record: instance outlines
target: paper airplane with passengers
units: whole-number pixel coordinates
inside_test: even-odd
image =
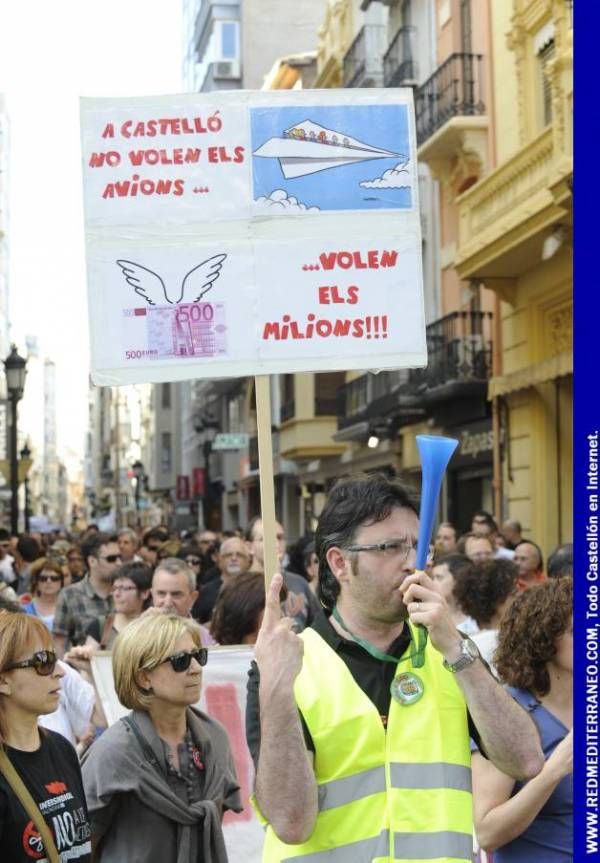
[[[396,158],[402,154],[369,145],[341,132],[329,129],[309,120],[305,120],[284,131],[281,137],[272,137],[253,152],[254,156],[265,158],[277,158],[285,179],[293,179],[333,168],[370,160]]]

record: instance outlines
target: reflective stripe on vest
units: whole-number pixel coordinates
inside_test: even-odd
[[[429,643],[423,668],[414,669],[424,684],[424,696],[411,706],[402,706],[391,700],[386,731],[375,706],[358,685],[344,662],[313,629],[303,631],[304,653],[302,669],[295,682],[294,694],[315,746],[314,767],[318,793],[318,814],[313,832],[306,842],[296,845],[282,843],[269,825],[266,832],[263,860],[267,863],[373,863],[395,863],[413,860],[434,860],[438,863],[470,863],[472,856],[472,810],[469,738],[465,700],[453,675],[443,668],[441,656]],[[410,663],[399,664],[399,671],[410,670]]]
[[[396,858],[408,860],[432,860],[450,857],[461,859],[472,859],[473,841],[470,835],[448,831],[428,834],[414,833],[393,833],[394,853]],[[382,858],[387,859],[388,852],[389,836],[388,831],[383,831],[377,836],[328,850],[283,859],[281,863],[336,863],[372,863],[373,859]]]
[[[295,863],[372,863],[373,859],[382,858],[387,859],[389,848],[389,835],[387,831],[382,831],[379,835],[332,849],[289,858],[283,858],[281,863],[287,863],[291,861]]]
[[[461,765],[445,763],[391,763],[390,768],[391,787],[396,788],[426,789],[447,788],[464,791],[471,791],[471,770]],[[319,810],[323,811],[347,804],[364,797],[386,790],[384,766],[364,771],[319,785]]]

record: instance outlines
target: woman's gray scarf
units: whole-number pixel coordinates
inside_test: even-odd
[[[129,725],[121,720],[131,742],[125,747],[119,747],[118,760],[109,771],[105,762],[102,773],[106,781],[97,785],[97,795],[100,799],[105,795],[133,793],[148,807],[177,824],[177,863],[190,863],[192,830],[200,828],[201,842],[197,843],[204,863],[227,863],[227,855],[221,825],[224,789],[238,783],[234,774],[223,777],[224,770],[228,772],[229,759],[219,738],[209,735],[210,720],[198,711],[187,708],[187,721],[194,743],[200,747],[205,771],[204,799],[187,806],[171,789],[166,780],[166,764],[162,744],[148,714],[142,711],[133,711],[130,715],[154,757],[153,763],[140,745]]]

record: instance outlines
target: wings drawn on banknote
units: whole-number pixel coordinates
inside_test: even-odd
[[[181,293],[179,297],[175,302],[179,303],[183,301],[188,302],[199,302],[202,297],[211,289],[214,283],[219,278],[223,263],[227,256],[226,254],[222,253],[213,256],[199,264],[187,273],[183,280],[181,288]]]
[[[117,260],[117,263],[121,269],[127,283],[133,287],[136,293],[144,298],[149,305],[164,305],[165,301],[171,303],[164,283],[161,277],[156,273],[140,264],[125,260]]]
[[[200,263],[187,273],[182,282],[177,299],[171,298],[162,278],[158,274],[141,264],[122,259],[115,261],[121,269],[127,283],[134,288],[135,292],[144,298],[149,305],[164,305],[165,301],[170,304],[178,304],[182,302],[198,302],[211,288],[220,275],[223,263],[228,254],[220,253]]]

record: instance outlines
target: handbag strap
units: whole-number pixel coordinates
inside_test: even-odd
[[[47,857],[51,863],[60,863],[60,858],[57,848],[50,830],[33,798],[10,761],[3,747],[0,745],[0,771],[4,776],[15,794],[20,801],[29,817],[37,829],[42,839]]]

